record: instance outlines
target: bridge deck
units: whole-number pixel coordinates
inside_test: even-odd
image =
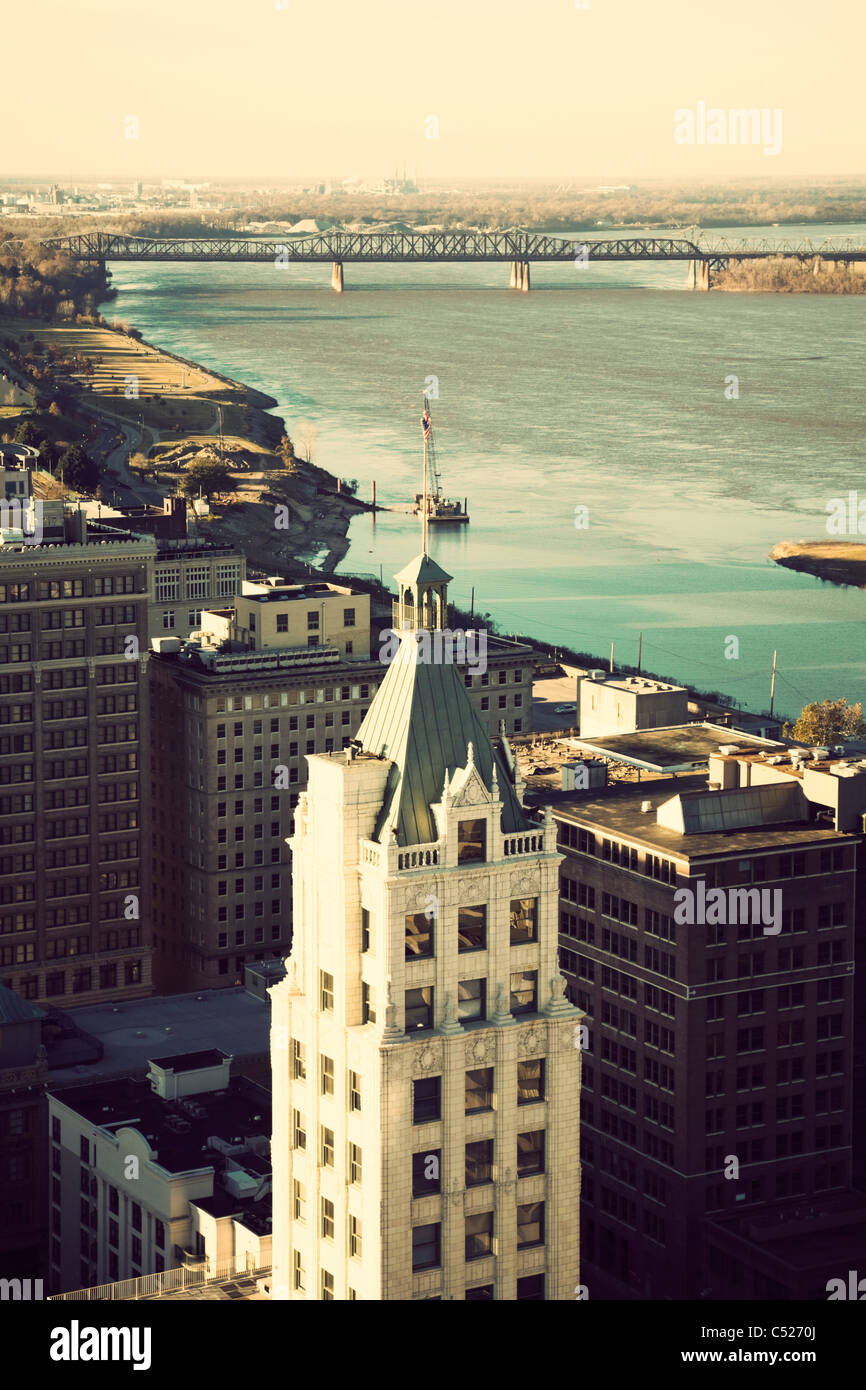
[[[637,237],[588,240],[514,231],[413,233],[381,232],[356,233],[335,230],[283,240],[228,237],[167,238],[126,236],[103,232],[92,232],[45,241],[46,248],[63,251],[77,259],[112,261],[141,261],[269,263],[276,265],[310,262],[421,262],[529,262],[701,261],[722,262],[732,259],[796,258],[802,260],[818,257],[842,261],[866,261],[866,244],[859,238],[842,238],[832,241],[748,239],[744,240]]]

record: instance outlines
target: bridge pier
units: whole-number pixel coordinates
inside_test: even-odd
[[[342,262],[335,261],[332,265],[331,282],[331,289],[339,294],[344,292],[344,274]]]
[[[691,259],[689,263],[688,278],[687,285],[688,289],[707,292],[710,288],[710,270],[709,261],[704,259],[697,260]]]
[[[510,264],[510,274],[509,287],[512,289],[518,288],[519,284],[519,279],[518,262],[512,261]]]
[[[524,292],[529,292],[530,288],[530,263],[527,261],[512,261],[510,264],[510,274],[509,287]]]

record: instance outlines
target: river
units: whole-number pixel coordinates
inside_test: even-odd
[[[314,461],[358,483],[366,497],[375,478],[379,503],[406,503],[420,487],[422,391],[432,376],[439,390],[431,408],[445,492],[469,500],[470,526],[431,535],[431,552],[454,577],[450,595],[459,605],[492,615],[504,633],[521,632],[607,658],[614,642],[616,662],[635,663],[642,632],[644,670],[729,694],[749,710],[767,708],[773,652],[778,651],[777,711],[792,715],[813,698],[866,699],[866,596],[779,568],[766,557],[776,541],[826,536],[827,503],[864,482],[863,364],[866,359],[866,296],[690,294],[684,263],[532,267],[532,292],[508,292],[504,265],[345,265],[346,294],[331,293],[329,266],[118,265],[111,267],[119,298],[104,311],[135,323],[148,339],[272,394],[294,438],[303,419],[318,426]],[[417,519],[397,511],[355,519],[343,571],[390,576],[421,548]],[[866,227],[736,228],[718,234],[785,238],[866,235]]]

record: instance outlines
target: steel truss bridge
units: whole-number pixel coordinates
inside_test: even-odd
[[[813,262],[815,267],[866,262],[866,243],[855,238],[786,240],[709,238],[703,236],[594,238],[564,237],[518,230],[498,231],[461,230],[428,232],[388,231],[355,232],[335,229],[277,240],[254,237],[140,237],[100,231],[52,239],[43,243],[46,249],[61,251],[78,260],[137,262],[258,263],[280,266],[320,262],[332,264],[332,288],[342,291],[344,263],[498,262],[511,264],[511,287],[529,290],[529,266],[533,263],[569,263],[576,266],[606,262],[680,261],[690,263],[690,284],[708,289],[710,271],[736,261],[781,257]]]

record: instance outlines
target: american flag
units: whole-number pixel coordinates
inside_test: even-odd
[[[421,418],[422,427],[425,441],[429,438],[431,427],[431,421],[429,411],[425,406],[424,414]]]

